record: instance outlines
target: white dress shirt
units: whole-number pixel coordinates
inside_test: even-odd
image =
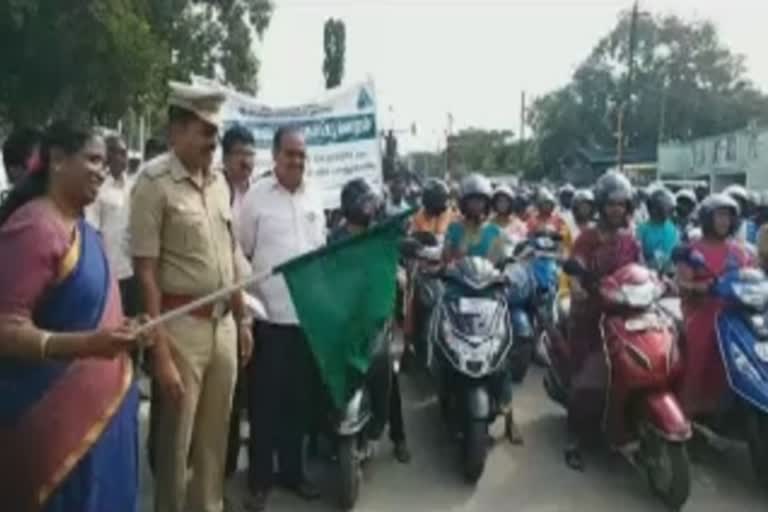
[[[108,176],[102,185],[94,203],[87,207],[85,212],[86,218],[102,235],[107,255],[111,269],[116,279],[121,280],[131,277],[133,273],[130,249],[128,226],[130,215],[130,195],[134,180],[125,173],[120,181],[115,180],[113,176]]]
[[[325,243],[325,222],[321,199],[311,188],[311,184],[304,183],[293,194],[281,186],[273,175],[259,180],[252,185],[243,199],[239,214],[238,237],[245,255],[251,262],[253,272],[257,273],[273,267],[320,247]],[[284,277],[277,275],[259,283],[251,291],[265,303],[269,322],[284,325],[298,325],[298,319]]]

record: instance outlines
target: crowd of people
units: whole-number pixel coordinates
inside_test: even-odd
[[[342,189],[340,211],[329,216],[305,173],[306,147],[299,128],[279,128],[273,142],[274,171],[254,180],[256,142],[248,130],[236,125],[223,132],[218,110],[225,98],[216,91],[174,85],[169,98],[167,145],[150,139],[142,168],[132,165],[123,138],[68,121],[54,122],[43,131],[23,130],[8,138],[2,150],[12,187],[0,205],[0,387],[0,453],[0,502],[11,511],[136,511],[138,496],[138,375],[142,368],[152,375],[149,456],[155,480],[156,512],[222,511],[225,478],[235,470],[239,451],[241,415],[246,411],[249,423],[248,464],[249,509],[264,510],[273,486],[280,485],[311,501],[320,494],[305,472],[304,441],[322,432],[328,402],[283,278],[274,275],[248,290],[264,304],[266,317],[254,320],[245,292],[200,308],[139,336],[136,329],[144,317],[153,318],[326,244],[365,231],[379,216],[396,215],[417,206],[410,230],[431,233],[443,241],[445,264],[468,255],[500,261],[509,247],[544,229],[557,234],[565,256],[575,258],[594,275],[605,275],[627,262],[636,261],[677,276],[690,335],[689,357],[715,358],[713,314],[721,305],[705,296],[712,277],[673,262],[672,253],[682,243],[700,250],[712,270],[768,262],[768,205],[738,185],[716,195],[685,189],[674,194],[661,184],[637,190],[619,173],[609,172],[591,189],[494,186],[486,176],[472,174],[455,187],[436,179],[425,182],[417,198],[407,196],[404,180],[395,179],[385,200],[364,180],[353,180]],[[600,347],[597,317],[601,313],[590,283],[564,280],[573,297],[570,321],[576,368]],[[404,464],[410,460],[397,375],[393,375],[389,422],[395,457]],[[573,397],[569,406],[570,441],[565,457],[571,466],[580,467],[581,416],[592,403]],[[700,408],[699,395],[707,392],[708,375],[687,373],[681,390],[687,408]],[[510,388],[504,413],[510,441],[523,442],[512,412]],[[221,134],[222,173],[213,168]],[[403,325],[408,337],[409,306],[406,299]]]

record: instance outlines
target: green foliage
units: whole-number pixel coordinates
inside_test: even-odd
[[[675,16],[656,17],[640,16],[637,22],[633,81],[629,90],[627,78],[631,17],[629,13],[621,16],[617,25],[608,35],[599,41],[588,58],[578,68],[568,85],[536,100],[527,119],[534,129],[538,150],[544,168],[550,172],[557,169],[560,156],[576,146],[616,147],[615,130],[619,106],[628,97],[625,113],[627,145],[631,148],[652,149],[659,140],[696,138],[741,128],[754,119],[768,119],[768,99],[745,78],[744,58],[723,46],[713,25],[708,22],[688,22]]]
[[[475,128],[470,128],[461,131],[449,138],[448,145],[448,163],[453,175],[460,175],[472,172],[481,172],[488,175],[506,174],[526,172],[533,172],[538,167],[537,154],[533,149],[530,141],[521,142],[515,139],[513,132],[508,130],[486,130]]]
[[[25,0],[8,0],[0,3],[0,118],[15,123],[41,123],[55,116],[83,115],[98,122],[111,123],[131,108],[143,110],[163,104],[168,78],[188,80],[192,74],[199,74],[225,81],[242,90],[256,92],[259,62],[252,49],[253,37],[263,34],[271,16],[272,4],[267,0]]]
[[[326,22],[324,28],[324,51],[325,55],[323,65],[323,72],[325,79],[327,89],[333,88],[339,86],[343,80],[345,61],[346,31],[344,21],[330,18]]]

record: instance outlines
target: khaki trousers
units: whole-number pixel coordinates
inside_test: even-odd
[[[152,413],[157,415],[156,431],[153,439],[156,461],[155,484],[155,512],[221,512],[223,508],[223,490],[230,412],[237,374],[237,338],[235,322],[230,314],[219,320],[208,320],[185,316],[169,324],[167,329],[174,340],[173,356],[185,388],[184,399],[180,405],[168,404],[162,395]]]

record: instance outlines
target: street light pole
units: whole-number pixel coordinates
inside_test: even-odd
[[[624,94],[624,96],[619,106],[617,122],[617,135],[618,139],[617,158],[617,165],[620,172],[623,172],[624,156],[624,146],[625,132],[630,123],[632,85],[635,66],[635,55],[637,25],[639,13],[639,8],[638,1],[636,0],[634,4],[631,16],[629,38],[628,61],[628,71]]]

